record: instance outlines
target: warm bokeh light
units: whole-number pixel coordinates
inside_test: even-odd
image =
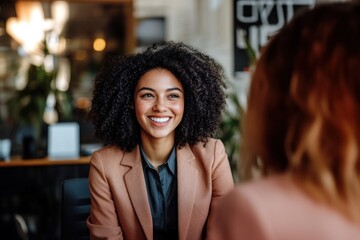
[[[65,58],[61,58],[60,60],[59,58],[57,77],[56,75],[56,80],[55,85],[56,83],[56,89],[64,92],[68,90],[70,82],[70,76],[71,72],[70,68],[70,64],[69,60]]]
[[[6,25],[6,30],[9,34],[12,37],[20,44],[22,45],[26,52],[31,52],[35,51],[39,44],[44,38],[45,29],[49,27],[49,22],[45,21],[43,10],[40,2],[35,2],[31,1],[27,2],[20,1],[16,3],[16,10],[17,18],[8,18]]]
[[[45,32],[53,30],[57,37],[56,43],[58,43],[58,38],[69,16],[69,12],[68,3],[61,1],[54,1],[51,7],[53,19],[45,19],[44,14],[43,8],[41,2],[31,1],[17,1],[15,7],[16,5],[16,12],[17,18],[13,17],[9,18],[6,23],[6,29],[7,33],[21,45],[27,53],[32,53],[36,51],[40,43],[44,40],[45,36]],[[60,51],[59,49],[56,49],[56,53]]]
[[[81,49],[79,50],[77,50],[74,54],[74,59],[77,61],[85,61],[88,57],[88,55],[86,51]]]
[[[94,50],[99,52],[104,50],[106,46],[106,41],[104,39],[100,38],[96,38],[93,43],[93,48]]]
[[[75,104],[76,108],[86,110],[90,108],[91,102],[89,98],[87,97],[80,97],[76,100]]]
[[[58,36],[59,35],[60,35],[63,29],[65,24],[67,21],[69,17],[69,3],[65,1],[54,1],[51,6],[51,12],[52,18],[54,22],[54,30]]]
[[[45,112],[44,110],[43,118],[44,122],[48,124],[53,124],[57,122],[58,120],[58,114],[55,108],[56,102],[55,94],[54,93],[50,93],[47,98],[46,103]]]

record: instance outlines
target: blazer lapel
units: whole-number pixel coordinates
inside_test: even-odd
[[[143,170],[141,162],[141,158],[140,154],[139,147],[137,147],[131,152],[125,154],[121,164],[127,166],[131,167],[130,171],[125,175],[125,183],[134,209],[136,213],[147,239],[153,239],[153,228],[151,212],[148,200],[147,191]]]
[[[198,171],[195,166],[195,157],[192,152],[189,146],[187,145],[181,149],[177,149],[177,166],[178,196],[178,208],[179,240],[186,239],[186,237],[188,232],[189,226],[191,220],[193,207],[195,200],[195,196],[197,183],[197,179]]]

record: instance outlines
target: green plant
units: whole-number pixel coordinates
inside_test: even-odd
[[[244,109],[241,105],[237,95],[235,92],[230,92],[228,96],[228,107],[224,113],[223,119],[220,125],[221,133],[221,139],[225,146],[225,150],[226,150],[234,178],[237,182],[238,179],[237,172],[237,166],[240,155],[240,148],[242,132],[242,121],[244,113]]]
[[[8,103],[10,116],[20,125],[30,125],[34,127],[37,137],[39,137],[39,134],[43,120],[43,114],[46,104],[46,100],[51,88],[50,85],[52,80],[54,76],[54,73],[48,73],[44,70],[44,66],[36,66],[31,64],[29,68],[27,76],[28,80],[27,84],[24,89],[20,90],[10,99]]]
[[[236,87],[229,82],[231,88],[231,92],[229,92],[228,99],[228,106],[223,117],[223,120],[220,125],[221,133],[221,137],[220,137],[224,144],[229,160],[233,175],[235,181],[239,181],[246,177],[247,172],[244,172],[243,166],[239,166],[244,163],[241,159],[243,156],[242,147],[242,122],[244,114],[245,114],[243,106],[240,103],[238,96],[236,92]],[[257,56],[255,50],[250,44],[249,39],[247,35],[245,35],[244,38],[246,54],[247,54],[249,61],[249,75],[251,79],[251,73],[254,69],[257,60]]]
[[[257,60],[257,56],[255,51],[253,47],[251,46],[248,35],[247,34],[245,35],[244,36],[245,50],[249,60],[249,67],[251,70],[251,67],[255,66]]]
[[[17,123],[18,126],[23,126],[32,127],[34,130],[34,138],[38,141],[41,137],[41,130],[44,123],[43,117],[45,109],[47,105],[47,101],[49,94],[54,94],[56,102],[55,108],[60,117],[65,119],[70,117],[72,112],[72,107],[69,93],[57,90],[54,86],[57,72],[55,67],[52,71],[47,71],[44,63],[38,66],[33,64],[30,64],[27,74],[27,85],[22,89],[17,91],[13,97],[9,99],[7,103],[9,115],[13,121]],[[42,52],[44,58],[50,54],[47,48],[46,42],[44,42]]]

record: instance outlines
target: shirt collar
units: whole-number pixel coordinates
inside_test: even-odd
[[[176,176],[176,150],[175,145],[172,149],[172,150],[169,157],[165,163],[163,164],[167,163],[167,165],[171,172]],[[147,157],[141,145],[140,146],[141,155],[144,165],[143,163],[143,168],[150,167],[148,168],[154,169],[154,168],[150,162],[149,162]]]

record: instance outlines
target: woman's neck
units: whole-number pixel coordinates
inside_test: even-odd
[[[146,155],[149,162],[157,169],[158,167],[166,162],[171,152],[174,145],[174,140],[170,141],[169,140],[169,139],[165,140],[165,139],[156,140],[152,139],[150,142],[146,137],[146,139],[142,139],[141,146],[142,144],[142,148]]]

